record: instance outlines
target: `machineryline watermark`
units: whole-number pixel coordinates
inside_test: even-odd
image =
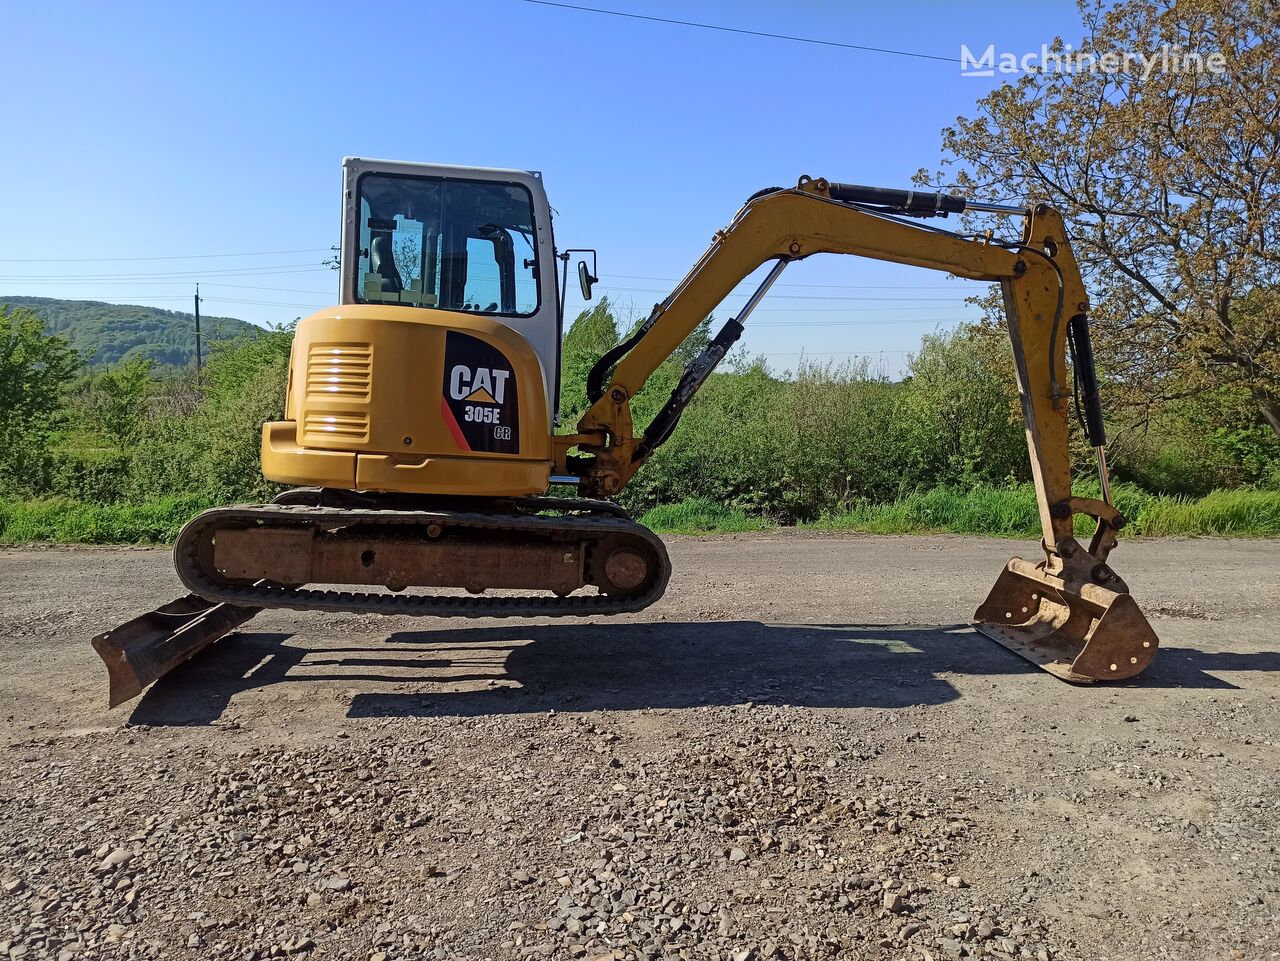
[[[1221,74],[1226,72],[1226,58],[1222,52],[1204,53],[1186,50],[1176,45],[1166,44],[1150,55],[1134,51],[1108,51],[1099,53],[1074,49],[1069,43],[1056,50],[1048,44],[1042,44],[1039,50],[1019,54],[1008,51],[998,51],[992,42],[977,55],[965,43],[960,46],[961,75],[965,77],[994,77],[997,73],[1006,75],[1032,72],[1055,73],[1139,74],[1144,81],[1158,70],[1164,73],[1206,73]]]

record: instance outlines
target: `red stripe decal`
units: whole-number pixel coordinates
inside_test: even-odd
[[[442,416],[456,443],[461,450],[471,451],[471,449],[445,397],[441,395],[441,402]]]

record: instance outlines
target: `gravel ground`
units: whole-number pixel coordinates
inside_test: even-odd
[[[266,613],[126,707],[105,710],[105,674],[87,638],[178,593],[165,551],[117,549],[0,549],[0,738],[0,958],[350,958],[373,961],[408,958],[767,959],[1222,959],[1280,957],[1280,880],[1278,876],[1280,543],[1169,540],[1124,544],[1113,558],[1161,635],[1163,649],[1145,677],[1126,686],[1068,687],[963,626],[1014,545],[968,538],[901,538],[787,533],[668,539],[676,573],[667,597],[642,615],[612,620],[448,623],[377,617]]]

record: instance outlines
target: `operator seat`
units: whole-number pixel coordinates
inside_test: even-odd
[[[372,238],[370,245],[370,265],[372,272],[376,273],[382,280],[382,287],[385,292],[400,293],[405,289],[394,260],[391,236],[382,235]]]

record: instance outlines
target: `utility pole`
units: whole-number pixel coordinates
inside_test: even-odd
[[[202,370],[201,341],[200,308],[200,300],[198,282],[195,289],[194,306],[195,332],[196,363],[197,371],[197,383],[200,382]]]

